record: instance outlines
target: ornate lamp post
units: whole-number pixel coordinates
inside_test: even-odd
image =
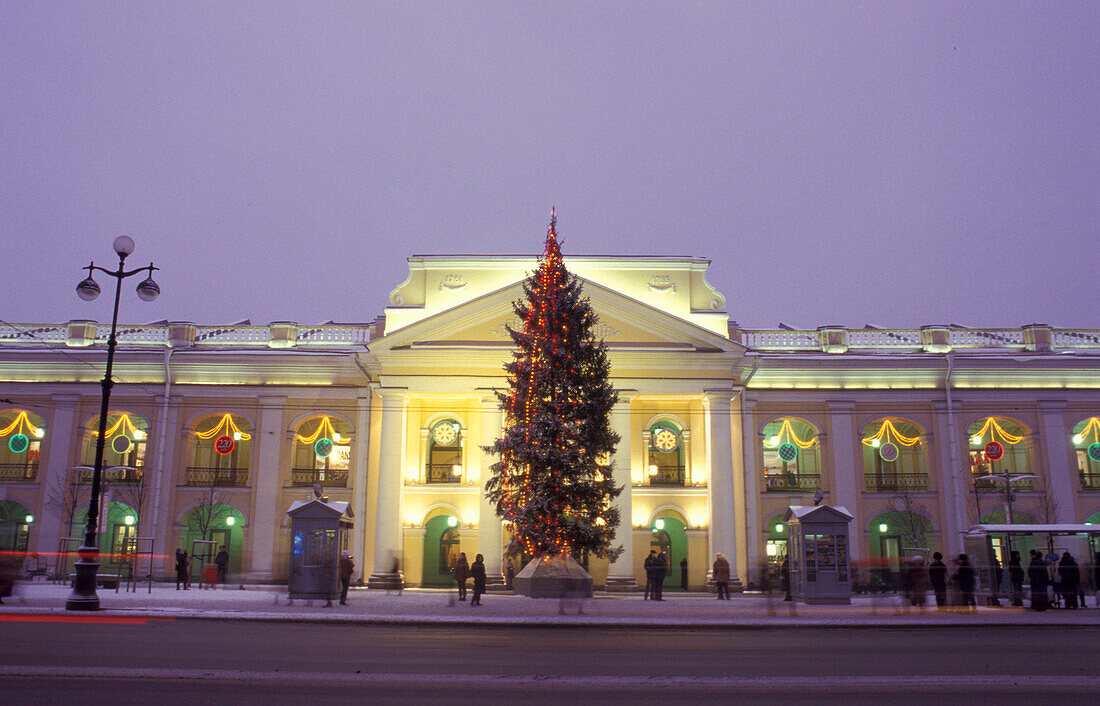
[[[1004,504],[1006,524],[1013,525],[1012,505],[1015,499],[1011,484],[1021,480],[1037,479],[1039,476],[1031,474],[1020,474],[1012,473],[1007,470],[1001,473],[995,473],[977,477],[981,479],[995,480],[1004,482]]]
[[[100,604],[96,591],[99,549],[97,543],[97,533],[100,489],[103,466],[106,427],[112,381],[112,370],[122,280],[145,271],[148,276],[137,285],[138,296],[145,301],[152,301],[160,294],[160,288],[152,278],[153,271],[157,269],[151,262],[149,266],[128,271],[124,269],[125,260],[134,250],[134,241],[126,236],[118,236],[112,245],[119,258],[118,270],[113,271],[97,266],[92,262],[87,266],[88,276],[76,286],[77,292],[81,299],[88,301],[94,300],[100,293],[100,288],[91,275],[95,270],[117,279],[110,333],[107,345],[106,371],[102,382],[101,405],[84,544],[77,551],[81,558],[75,564],[75,578],[72,592],[66,602],[66,610],[98,610]]]

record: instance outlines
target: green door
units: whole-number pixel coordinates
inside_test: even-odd
[[[450,526],[451,516],[438,516],[429,520],[425,525],[423,557],[423,576],[422,585],[429,587],[450,587],[455,586],[451,571],[459,552],[459,542],[458,531]]]

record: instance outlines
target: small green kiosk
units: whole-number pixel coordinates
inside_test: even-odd
[[[348,502],[331,502],[323,498],[318,498],[308,501],[295,501],[286,512],[291,520],[291,545],[288,590],[290,599],[324,599],[330,602],[340,594],[339,563],[342,552],[348,549],[353,521],[353,515]]]
[[[793,599],[809,604],[823,604],[846,605],[851,603],[851,576],[849,562],[849,525],[853,517],[843,506],[790,506],[785,514],[784,519],[789,531],[790,591]]]

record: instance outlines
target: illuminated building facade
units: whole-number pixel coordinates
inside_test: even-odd
[[[1004,471],[1037,476],[1016,482],[1014,522],[1100,522],[1100,331],[1062,330],[1040,325],[988,331],[929,325],[918,330],[743,330],[729,320],[724,297],[705,280],[708,261],[690,258],[566,257],[598,314],[620,400],[611,420],[622,441],[613,459],[620,495],[622,558],[588,566],[598,585],[624,589],[643,582],[642,560],[652,546],[667,549],[672,557],[669,585],[679,586],[679,561],[687,559],[690,586],[701,589],[716,551],[728,555],[742,584],[754,581],[785,552],[784,509],[822,498],[853,513],[850,558],[889,564],[912,548],[961,552],[961,531],[980,520],[1001,520],[1001,488],[983,475]],[[492,459],[481,450],[501,433],[502,418],[495,391],[504,388],[512,308],[534,257],[433,256],[411,258],[409,277],[393,291],[383,316],[363,325],[206,326],[189,323],[126,327],[120,332],[107,445],[107,480],[101,537],[104,553],[120,554],[133,537],[151,537],[161,555],[203,539],[230,548],[230,573],[251,581],[285,581],[291,544],[286,510],[319,483],[332,500],[351,502],[355,520],[352,548],[366,583],[383,586],[397,566],[408,585],[449,585],[449,563],[459,551],[484,554],[489,574],[500,575],[507,532],[482,494]],[[0,548],[54,553],[79,533],[95,440],[107,327],[86,322],[0,326]]]

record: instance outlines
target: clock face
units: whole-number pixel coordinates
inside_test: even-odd
[[[654,433],[653,438],[653,444],[656,449],[663,452],[670,452],[675,450],[678,446],[678,439],[676,434],[669,429],[661,428]]]
[[[436,444],[443,446],[450,446],[454,444],[458,436],[457,426],[450,422],[444,422],[436,425],[433,429],[432,437]]]

